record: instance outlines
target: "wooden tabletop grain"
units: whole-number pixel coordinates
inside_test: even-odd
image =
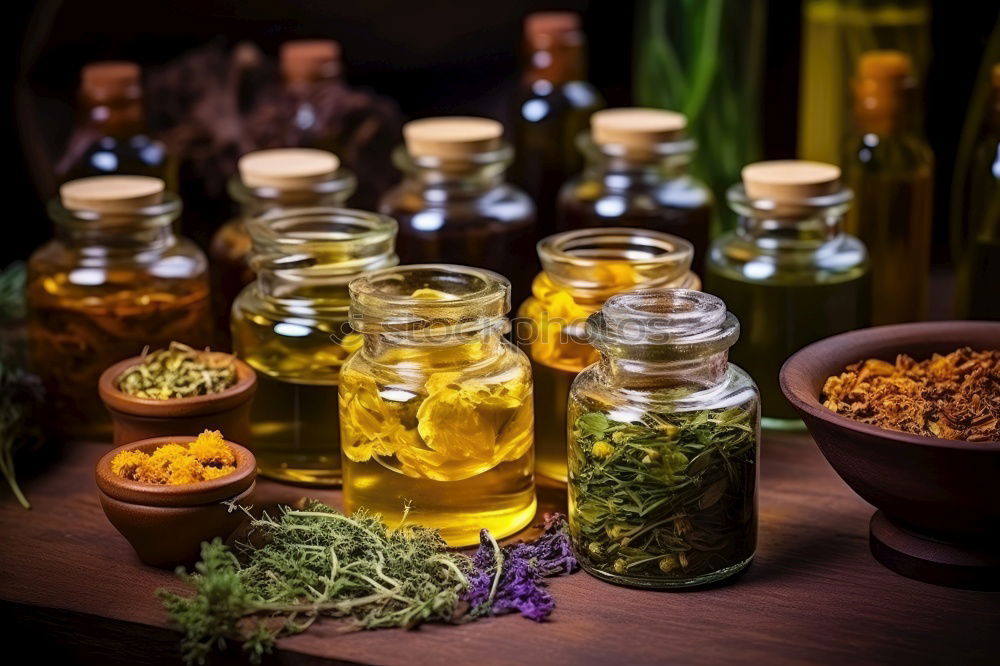
[[[284,664],[530,664],[711,664],[736,662],[857,664],[1000,663],[1000,594],[954,590],[909,580],[880,567],[868,553],[867,529],[872,509],[841,482],[805,435],[765,437],[762,455],[760,542],[755,564],[734,583],[710,589],[682,592],[641,591],[610,586],[581,573],[550,582],[558,605],[549,622],[540,624],[511,615],[460,626],[429,625],[415,630],[342,633],[336,622],[322,621],[302,635],[282,640],[272,662]],[[38,662],[113,664],[179,663],[178,634],[169,628],[153,590],[161,586],[180,587],[171,573],[144,567],[104,517],[95,494],[93,467],[106,445],[80,444],[69,447],[58,463],[24,483],[35,508],[24,511],[0,488],[0,622],[8,648],[30,647]],[[339,492],[309,490],[262,481],[258,503],[291,502],[307,494],[339,507]],[[543,510],[563,502],[560,491],[542,490]],[[240,663],[239,652],[231,652],[218,663]]]

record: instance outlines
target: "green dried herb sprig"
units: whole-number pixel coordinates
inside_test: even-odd
[[[43,439],[37,416],[43,397],[43,387],[38,377],[29,373],[8,359],[0,357],[0,471],[6,480],[16,498],[23,508],[30,509],[30,504],[16,481],[14,457],[17,452],[37,446]]]
[[[236,385],[237,377],[234,356],[225,353],[196,350],[177,342],[171,342],[168,349],[151,352],[144,350],[140,362],[126,369],[116,380],[116,385],[122,392],[135,397],[160,400],[189,397],[217,393]]]
[[[571,448],[569,484],[576,508],[570,515],[570,530],[577,556],[587,568],[627,577],[692,579],[742,562],[753,554],[756,541],[756,514],[754,496],[756,481],[756,430],[753,413],[736,406],[728,409],[673,413],[647,413],[635,423],[612,420],[608,411],[579,410],[574,421],[575,446]]]

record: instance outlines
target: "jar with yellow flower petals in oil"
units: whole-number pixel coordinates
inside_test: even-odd
[[[257,371],[258,387],[252,409],[252,447],[261,473],[275,479],[313,485],[335,485],[341,481],[340,430],[337,408],[338,386],[342,363],[361,343],[361,337],[350,330],[348,282],[366,272],[396,265],[394,247],[397,225],[393,219],[372,213],[346,209],[319,207],[274,210],[246,222],[253,241],[251,264],[258,278],[241,291],[232,308],[231,325],[235,353]]]
[[[628,228],[594,228],[561,233],[546,238],[537,245],[543,270],[534,280],[531,297],[519,308],[518,337],[531,359],[535,384],[535,412],[546,416],[535,421],[536,472],[547,479],[565,483],[567,476],[567,400],[571,384],[579,372],[599,359],[599,354],[585,339],[585,321],[612,295],[640,287],[665,287],[700,288],[700,280],[690,269],[693,256],[693,245],[684,239],[656,231]]]
[[[503,336],[509,327],[510,283],[498,274],[482,269],[448,265],[414,265],[382,270],[351,282],[351,325],[364,336],[364,344],[344,365],[341,373],[340,402],[345,510],[351,512],[361,507],[383,515],[390,525],[404,520],[438,529],[450,547],[477,544],[482,527],[499,539],[522,529],[535,514],[532,381],[529,359]]]

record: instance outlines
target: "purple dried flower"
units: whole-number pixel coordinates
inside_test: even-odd
[[[574,572],[578,566],[569,546],[565,517],[558,514],[545,515],[545,531],[536,541],[501,548],[486,529],[481,531],[480,546],[473,557],[474,571],[469,577],[470,584],[464,598],[471,604],[475,615],[499,615],[519,611],[523,616],[536,621],[544,621],[555,607],[554,599],[545,588],[544,577]]]

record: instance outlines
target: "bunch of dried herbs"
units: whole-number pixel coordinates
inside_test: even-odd
[[[379,516],[359,510],[349,517],[319,502],[309,502],[300,509],[283,508],[280,516],[252,519],[249,537],[233,551],[218,540],[202,545],[202,558],[192,576],[180,570],[179,575],[194,587],[194,595],[183,595],[167,590],[158,591],[172,621],[183,630],[182,652],[187,663],[202,663],[214,649],[224,649],[228,641],[237,641],[254,664],[272,649],[278,638],[304,631],[321,615],[342,619],[345,630],[414,627],[426,622],[457,623],[519,610],[528,618],[543,620],[553,607],[540,579],[575,569],[562,517],[549,519],[544,535],[537,542],[500,548],[488,533],[483,537],[491,556],[479,553],[475,558],[449,551],[436,530],[404,524],[394,529],[385,525]]]
[[[616,421],[612,412],[576,404],[569,463],[570,527],[574,549],[583,566],[591,572],[619,582],[655,584],[655,580],[694,580],[745,562],[754,554],[756,543],[756,414],[739,407],[688,412],[646,412],[633,422]]]
[[[44,391],[41,382],[38,377],[27,372],[16,363],[0,355],[0,470],[19,503],[26,509],[30,509],[30,504],[17,483],[15,472],[15,456],[18,452],[37,447],[42,442],[42,434],[38,419]]]
[[[117,378],[116,385],[122,392],[135,397],[162,400],[203,395],[221,392],[233,386],[238,379],[233,355],[217,352],[199,351],[178,342],[171,342],[169,348],[151,352],[144,350],[140,362],[128,368]]]

